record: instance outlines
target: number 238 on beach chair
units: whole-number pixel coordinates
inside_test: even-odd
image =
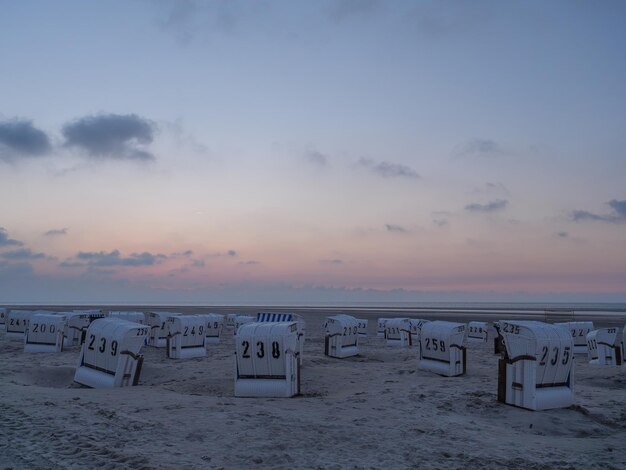
[[[341,314],[342,315],[331,316],[326,319],[325,334],[325,355],[337,358],[343,358],[353,356],[358,354],[358,320],[352,316]]]
[[[301,362],[303,358],[304,343],[305,339],[306,324],[304,320],[300,315],[291,313],[275,313],[261,312],[257,314],[256,322],[296,322],[298,327],[298,348],[300,355]]]
[[[573,402],[573,341],[569,331],[561,327],[536,321],[499,321],[499,331],[505,351],[504,358],[499,360],[498,377],[498,401],[508,404],[532,410],[541,410],[571,406]]]
[[[443,321],[431,321],[422,326],[420,339],[419,368],[425,370],[441,375],[451,377],[465,374],[466,370],[466,324]]]
[[[137,385],[144,357],[139,354],[149,330],[147,326],[115,318],[104,318],[93,321],[87,330],[86,339],[82,346],[79,362],[74,378],[74,382],[94,388],[110,388]]]
[[[300,393],[300,359],[298,349],[298,326],[296,322],[251,322],[240,327],[236,339],[236,364],[235,397],[291,397]]]

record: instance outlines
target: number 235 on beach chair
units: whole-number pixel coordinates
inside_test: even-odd
[[[499,321],[499,331],[505,351],[504,358],[499,360],[498,379],[498,401],[508,404],[532,410],[541,410],[571,406],[573,402],[573,340],[568,330],[558,326],[535,321]]]
[[[143,325],[115,318],[104,318],[92,322],[86,333],[86,339],[82,347],[78,366],[74,378],[74,382],[94,388],[110,388],[137,385],[144,357],[139,354],[148,333],[148,327]]]

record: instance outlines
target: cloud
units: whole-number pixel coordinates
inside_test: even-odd
[[[469,141],[456,151],[457,155],[467,157],[499,157],[504,155],[507,153],[495,140],[478,138]]]
[[[52,229],[47,231],[42,235],[47,236],[57,236],[66,235],[68,230],[67,228],[63,228],[61,229]]]
[[[191,250],[187,250],[183,252],[176,252],[171,254],[170,256],[174,258],[179,257],[190,257],[193,255],[193,251]]]
[[[65,145],[71,147],[76,147],[87,153],[90,157],[101,158],[126,159],[137,160],[152,160],[156,157],[140,147],[149,144],[153,141],[155,128],[152,122],[133,114],[126,115],[108,114],[101,115],[82,117],[64,126],[62,132],[66,140]]]
[[[137,267],[138,266],[150,266],[167,259],[167,256],[162,254],[153,254],[148,252],[138,253],[133,253],[126,257],[121,256],[119,250],[114,250],[108,253],[103,251],[97,252],[80,252],[75,256],[79,261],[74,263],[70,262],[60,263],[64,267],[74,267],[81,266],[100,267],[123,266]]]
[[[567,238],[569,237],[569,233],[565,231],[560,231],[562,232],[558,232],[557,235],[560,238]]]
[[[227,255],[227,256],[232,257],[233,257],[237,256],[237,252],[234,250],[228,250]]]
[[[356,17],[365,17],[373,14],[380,5],[380,0],[335,0],[331,3],[331,7],[328,11],[328,17],[334,21],[339,22]]]
[[[247,261],[243,261],[238,263],[239,265],[250,266],[254,265],[258,265],[261,263],[258,261],[254,260],[251,260]]]
[[[400,225],[386,224],[385,227],[388,232],[405,233],[407,232],[407,229]]]
[[[448,219],[443,218],[439,218],[437,219],[433,219],[433,223],[439,227],[443,227],[449,224],[449,223]]]
[[[626,222],[626,200],[617,200],[613,199],[607,203],[612,210],[612,213],[606,214],[598,214],[583,210],[573,210],[570,216],[572,220],[576,222],[583,221],[597,221],[613,223],[621,223]]]
[[[327,264],[338,265],[343,264],[343,261],[340,259],[323,259],[318,261],[321,264]]]
[[[320,167],[324,167],[328,165],[328,156],[314,149],[310,149],[305,152],[304,158],[310,163],[316,165]]]
[[[44,155],[50,152],[51,148],[50,141],[46,133],[41,130],[34,127],[31,121],[14,119],[14,120],[0,122],[0,160],[9,160],[19,157],[35,157]]]
[[[388,178],[397,177],[403,177],[417,179],[421,176],[413,169],[405,165],[386,162],[384,161],[380,162],[376,162],[370,159],[362,158],[357,161],[357,166],[368,169],[382,177]]]
[[[32,260],[45,258],[47,256],[43,253],[35,253],[31,251],[31,249],[26,248],[23,248],[3,253],[0,256],[7,260]]]
[[[465,210],[472,212],[480,212],[485,213],[492,212],[504,209],[508,206],[508,200],[500,199],[495,200],[484,204],[474,203],[466,205]]]
[[[8,236],[8,232],[2,227],[0,227],[0,247],[9,246],[21,246],[24,244],[23,243],[19,241],[14,239],[10,239]]]

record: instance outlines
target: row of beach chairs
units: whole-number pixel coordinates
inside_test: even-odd
[[[235,339],[236,366],[235,395],[245,397],[289,397],[299,394],[305,327],[304,319],[294,314],[259,313],[256,317],[218,314],[182,315],[176,312],[106,312],[91,310],[64,312],[9,310],[0,310],[8,338],[22,338],[26,352],[59,352],[65,347],[82,345],[74,380],[78,383],[95,388],[137,385],[143,361],[142,346],[166,348],[168,357],[179,360],[206,356],[206,346],[218,342],[224,328],[232,328]],[[501,355],[498,366],[498,398],[501,402],[535,410],[570,406],[573,402],[574,374],[574,354],[588,354],[591,364],[620,366],[626,371],[623,361],[626,338],[626,329],[611,328],[593,329],[592,322],[571,322],[563,324],[550,324],[534,321],[499,321],[490,326],[484,322],[461,323],[403,318],[380,318],[377,323],[377,333],[390,346],[416,348],[419,369],[450,377],[465,375],[467,368],[467,341],[487,342],[494,335],[494,352]],[[341,359],[359,354],[359,343],[367,334],[367,321],[347,315],[336,315],[327,318],[324,324],[324,351],[327,356]]]

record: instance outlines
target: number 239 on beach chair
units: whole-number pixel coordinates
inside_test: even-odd
[[[561,327],[536,321],[499,321],[499,330],[505,350],[504,357],[499,360],[498,377],[498,401],[508,404],[532,410],[541,410],[571,406],[573,402],[573,341],[569,331]]]
[[[325,355],[337,358],[343,358],[353,356],[358,354],[358,320],[352,316],[341,314],[326,318],[325,335]]]
[[[300,359],[298,349],[298,327],[296,322],[266,322],[262,323],[252,322],[241,326],[236,337],[236,364],[235,397],[291,397],[300,393]]]
[[[192,315],[181,315],[168,318],[169,328],[169,332],[167,338],[167,354],[169,358],[176,359],[186,359],[202,357],[206,357],[205,335],[206,321],[205,317]]]
[[[462,323],[449,322],[445,321],[432,321],[423,325],[420,338],[419,369],[426,370],[441,375],[451,377],[465,374],[466,370],[466,325]]]
[[[139,354],[149,330],[147,326],[115,318],[102,318],[91,323],[86,333],[86,339],[82,346],[78,366],[75,373],[74,382],[93,388],[110,388],[137,385],[144,357]]]
[[[24,352],[61,352],[63,347],[64,327],[67,321],[66,317],[62,315],[52,314],[35,314],[30,319],[25,335]]]

